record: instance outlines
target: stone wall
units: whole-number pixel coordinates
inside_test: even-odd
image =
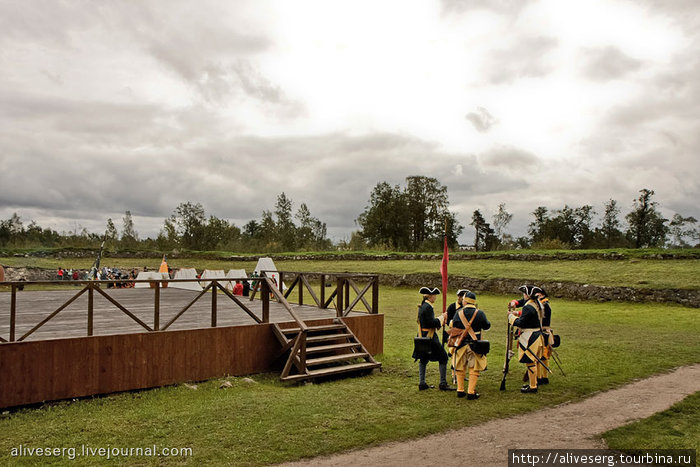
[[[578,300],[609,301],[650,302],[670,302],[692,307],[700,307],[700,290],[674,289],[657,289],[603,286],[562,282],[540,282],[533,280],[509,279],[479,279],[460,276],[450,276],[449,281],[449,287],[455,290],[459,288],[467,288],[477,293],[481,291],[518,296],[518,286],[525,284],[535,284],[545,288],[550,296]],[[440,286],[442,277],[438,274],[417,274],[395,275],[384,274],[380,276],[380,284],[394,286],[409,286],[417,288],[423,286]]]

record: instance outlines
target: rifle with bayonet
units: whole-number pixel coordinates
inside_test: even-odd
[[[503,375],[500,387],[500,390],[503,391],[506,389],[506,378],[509,371],[509,363],[514,354],[512,347],[514,336],[514,328],[509,321],[507,328],[507,338],[506,347],[505,362],[503,370]]]

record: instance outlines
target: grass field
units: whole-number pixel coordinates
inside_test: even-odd
[[[658,413],[646,419],[629,424],[607,432],[603,434],[603,438],[610,448],[618,450],[651,449],[692,449],[700,453],[700,392],[690,396],[663,412]]]
[[[536,281],[559,281],[609,286],[619,286],[661,289],[665,288],[700,289],[700,261],[692,259],[664,260],[636,259],[612,261],[607,260],[551,261],[536,261],[528,262],[509,260],[490,259],[486,260],[450,261],[449,274],[483,279],[496,278],[529,279]],[[314,272],[359,272],[392,274],[435,273],[439,272],[439,261],[414,260],[356,261],[334,261],[330,260],[298,261],[276,261],[276,266],[280,270]],[[85,258],[70,258],[62,259],[21,257],[0,258],[0,263],[13,267],[28,266],[54,269],[59,265],[65,268],[90,268],[93,260]],[[192,258],[170,260],[169,265],[174,268],[187,267],[219,269],[244,269],[250,273],[255,266],[255,261],[231,261]],[[105,258],[102,264],[111,267],[129,268],[146,266],[153,270],[159,266],[160,259]]]
[[[276,374],[254,375],[255,383],[247,383],[241,378],[229,378],[234,387],[219,390],[221,379],[200,383],[196,391],[182,385],[23,409],[0,416],[0,463],[32,464],[35,459],[9,457],[12,448],[20,445],[56,447],[136,447],[143,446],[192,447],[192,458],[122,458],[112,462],[120,465],[229,463],[239,465],[256,465],[278,462],[415,437],[477,423],[575,399],[681,365],[700,361],[700,310],[665,304],[660,314],[658,305],[612,304],[555,301],[553,323],[563,342],[559,352],[568,376],[552,375],[550,385],[542,388],[538,395],[523,395],[518,392],[523,366],[513,361],[507,392],[498,392],[504,355],[505,305],[510,297],[481,294],[477,299],[494,326],[487,336],[493,343],[489,369],[477,385],[482,398],[474,402],[456,398],[454,393],[417,390],[417,365],[410,357],[415,326],[415,315],[419,297],[416,290],[381,287],[380,308],[385,315],[385,352],[377,358],[383,362],[383,372],[366,377],[345,379],[310,385],[288,386],[278,382]],[[651,329],[658,340],[665,343],[665,353],[647,344]],[[437,384],[437,364],[428,365],[428,381]],[[105,459],[79,458],[76,465],[88,465]]]

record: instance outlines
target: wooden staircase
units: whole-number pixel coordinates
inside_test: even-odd
[[[280,377],[281,381],[300,381],[346,373],[366,371],[381,367],[381,363],[376,361],[360,342],[341,318],[335,318],[334,324],[314,326],[309,326],[305,329],[297,328],[282,329],[276,322],[273,327],[274,333],[282,345],[280,355],[289,352],[289,356]]]

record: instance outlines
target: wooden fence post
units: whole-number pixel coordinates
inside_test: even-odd
[[[211,327],[217,327],[217,297],[218,281],[212,280],[212,294],[211,317]]]
[[[299,305],[303,305],[304,285],[302,278],[302,273],[299,273],[298,277],[299,277],[298,289],[299,299]]]
[[[336,315],[339,319],[343,316],[344,306],[343,300],[344,296],[344,280],[342,276],[338,276],[337,280],[336,297]]]
[[[266,280],[262,279],[260,282],[261,286],[260,291],[261,291],[262,307],[262,323],[269,323],[270,298],[270,291],[269,286]]]
[[[326,275],[321,273],[320,277],[321,277],[320,298],[320,304],[321,302],[320,308],[324,309],[325,307],[325,285]]]
[[[13,284],[11,287],[11,295],[10,318],[10,330],[9,341],[14,343],[15,339],[16,319],[16,285]]]
[[[160,327],[159,325],[160,305],[160,282],[156,282],[156,286],[154,292],[155,296],[154,297],[154,328],[153,326],[154,331],[158,331]]]
[[[94,293],[93,284],[89,284],[88,293],[88,300],[87,323],[87,335],[92,337],[93,333],[93,322],[94,300]]]
[[[378,314],[379,298],[379,276],[375,275],[373,279],[372,292],[372,309],[371,314]]]

